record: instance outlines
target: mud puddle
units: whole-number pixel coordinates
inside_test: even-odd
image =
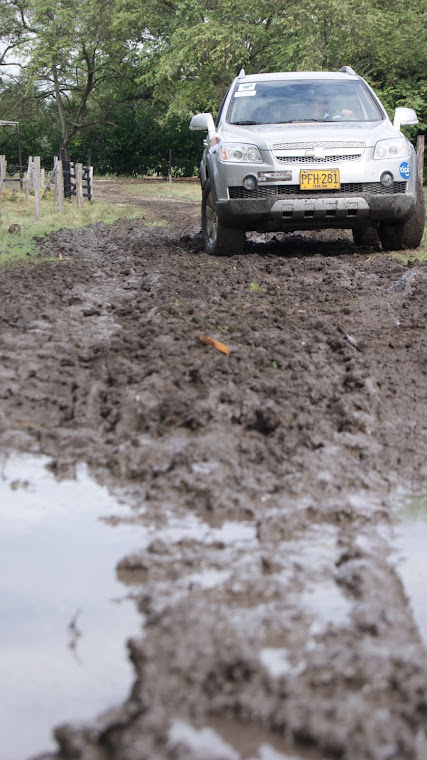
[[[58,482],[46,468],[49,459],[14,455],[0,460],[0,509],[2,529],[0,539],[0,598],[1,602],[0,653],[1,688],[0,731],[2,738],[2,757],[8,760],[19,760],[54,746],[51,737],[51,726],[66,719],[81,719],[109,707],[128,694],[132,681],[132,674],[125,644],[127,637],[140,629],[141,621],[137,616],[133,601],[126,599],[126,589],[114,578],[114,567],[125,548],[129,549],[139,536],[134,526],[113,527],[101,517],[126,510],[106,490],[90,479],[83,467],[78,470],[77,479]]]
[[[91,557],[81,574],[85,594],[93,585],[91,572],[106,565],[113,590],[94,593],[96,599],[135,598],[141,617],[116,636],[120,652],[88,679],[106,694],[103,703],[84,705],[86,683],[80,684],[77,710],[72,703],[50,718],[56,727],[57,760],[184,760],[200,760],[200,732],[210,727],[227,746],[221,755],[263,759],[268,746],[286,757],[351,760],[426,760],[427,661],[414,603],[402,581],[405,565],[392,553],[396,518],[395,488],[427,492],[426,443],[425,262],[413,259],[406,264],[380,251],[359,248],[331,232],[320,239],[298,234],[279,241],[250,241],[245,255],[217,259],[202,252],[198,206],[149,200],[141,220],[57,232],[40,245],[45,262],[3,271],[0,286],[0,450],[44,453],[56,461],[56,473],[69,473],[79,461],[114,482],[133,509],[112,505],[110,525],[99,526],[99,540],[71,503],[62,525],[80,569],[85,552]],[[45,555],[52,558],[53,600],[59,608],[73,583],[57,570],[67,563],[46,524],[30,530],[24,522],[13,529],[9,497],[25,493],[20,470],[3,480],[9,506],[3,521],[3,595],[6,620],[28,624],[2,634],[15,658],[1,696],[14,713],[8,735],[29,735],[37,706],[49,701],[40,682],[54,667],[61,671],[49,689],[53,703],[88,664],[89,605],[84,594],[66,605],[56,634],[47,622],[44,635],[27,633],[30,617],[49,621],[43,598],[23,604],[17,580],[34,576],[37,593],[45,586],[39,575]],[[93,626],[100,650],[115,629],[113,613],[133,604],[127,599]],[[126,665],[126,640],[134,668],[111,698],[105,682],[115,676],[118,658]],[[199,339],[205,334],[228,345],[226,356]],[[117,539],[117,546],[98,550],[102,532]],[[96,498],[91,491],[88,519],[97,522]],[[75,671],[61,667],[60,655],[74,662]],[[32,663],[23,665],[25,649],[36,652]],[[252,729],[258,733],[247,748],[245,734]],[[155,219],[169,225],[155,228],[143,221]],[[231,736],[224,727],[228,721],[236,722]],[[37,680],[32,699],[24,696]],[[404,556],[415,556],[414,543]],[[113,702],[116,708],[98,717]]]
[[[140,507],[136,519],[131,510],[88,476],[85,466],[76,467],[76,480],[57,480],[48,468],[51,461],[48,457],[17,454],[0,457],[0,512],[2,527],[0,542],[0,601],[2,612],[0,635],[0,667],[3,695],[0,717],[3,757],[9,760],[23,760],[40,752],[55,749],[51,729],[66,720],[76,724],[89,716],[100,714],[128,696],[134,676],[126,647],[128,636],[143,636],[144,617],[138,616],[129,589],[140,585],[139,574],[114,568],[120,558],[137,546],[139,551],[158,540],[172,546],[184,539],[247,548],[255,542],[254,528],[243,523],[227,521],[215,528],[190,513],[178,517],[171,513],[167,515],[167,524],[154,525],[144,518],[144,509]],[[208,589],[220,586],[230,575],[229,571],[203,567],[185,578],[185,583]]]
[[[404,507],[399,510],[400,523],[397,529],[394,543],[397,553],[397,568],[403,584],[405,592],[410,602],[415,621],[425,645],[427,646],[427,565],[425,561],[425,555],[427,543],[427,494],[417,495],[406,500]]]
[[[168,744],[171,749],[177,749],[181,751],[183,747],[189,748],[197,757],[218,760],[309,760],[313,756],[306,753],[300,754],[289,753],[284,746],[284,742],[272,737],[269,733],[252,726],[244,726],[236,721],[211,719],[209,725],[198,728],[182,720],[176,720],[171,723],[168,735]]]

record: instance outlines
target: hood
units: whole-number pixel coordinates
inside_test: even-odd
[[[393,138],[402,134],[387,120],[372,122],[356,122],[350,123],[336,122],[316,124],[310,123],[298,123],[278,125],[267,125],[239,126],[227,124],[223,124],[220,131],[221,138],[227,142],[239,142],[256,144],[262,150],[268,150],[275,144],[288,143],[330,141],[363,141],[366,147],[373,147],[379,139]]]

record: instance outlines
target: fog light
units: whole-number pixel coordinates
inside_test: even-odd
[[[256,176],[250,175],[249,175],[245,177],[243,181],[243,185],[246,190],[255,190],[257,186],[258,182]]]
[[[389,186],[390,188],[393,183],[394,179],[393,174],[388,171],[384,171],[386,172],[383,172],[380,178],[380,181],[383,186],[388,188]]]

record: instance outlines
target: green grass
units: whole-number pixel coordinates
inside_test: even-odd
[[[100,202],[85,202],[82,209],[78,209],[75,200],[71,203],[64,201],[64,209],[61,214],[55,205],[52,195],[41,201],[41,219],[38,223],[34,217],[34,198],[25,199],[25,193],[4,191],[0,199],[0,265],[18,263],[22,263],[26,257],[36,254],[38,250],[36,238],[41,238],[58,229],[82,227],[102,221],[109,225],[120,218],[139,218],[143,216],[143,211],[141,207],[124,204],[111,204]],[[19,225],[20,232],[9,232],[10,225]]]
[[[201,199],[201,188],[199,182],[181,182],[172,183],[164,181],[147,181],[139,183],[129,183],[125,182],[119,186],[120,192],[135,195],[142,197],[178,200],[187,200],[199,202]]]

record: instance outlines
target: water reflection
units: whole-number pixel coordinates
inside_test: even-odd
[[[309,753],[288,753],[284,740],[260,727],[247,723],[241,723],[232,719],[222,719],[210,717],[208,726],[196,726],[177,718],[171,721],[168,738],[168,747],[173,750],[179,749],[181,758],[185,756],[183,748],[188,748],[193,756],[206,759],[211,758],[218,760],[306,760],[310,757],[315,757]],[[329,760],[325,755],[324,760]]]
[[[425,644],[427,645],[427,564],[425,560],[427,541],[427,493],[408,497],[398,512],[401,522],[396,530],[395,544],[398,554],[398,570],[404,586],[405,591],[411,603],[415,620]]]
[[[412,495],[406,499],[402,507],[400,508],[398,513],[402,520],[407,521],[427,521],[427,494],[420,494],[416,495]]]
[[[115,578],[115,564],[136,543],[135,526],[123,525],[113,527],[98,518],[106,514],[128,512],[105,489],[90,479],[82,468],[76,480],[58,482],[46,469],[47,459],[21,455],[0,459],[0,674],[2,693],[0,708],[0,730],[3,758],[18,760],[55,747],[50,733],[52,726],[66,720],[84,719],[118,703],[128,695],[133,679],[125,644],[126,638],[139,632],[141,623],[132,602],[126,598],[126,590]]]

